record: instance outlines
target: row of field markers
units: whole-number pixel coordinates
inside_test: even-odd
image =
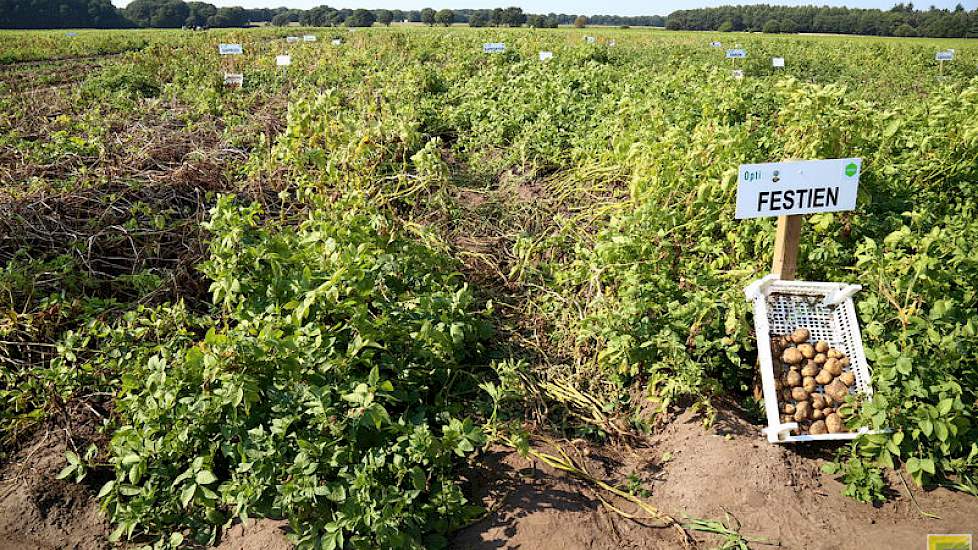
[[[243,55],[243,46],[239,44],[222,44],[218,45],[219,55]],[[230,86],[243,86],[243,75],[239,73],[225,73],[224,84]],[[505,43],[483,43],[483,53],[503,53],[506,49]],[[743,48],[727,49],[725,56],[730,60],[747,58],[747,52]],[[955,52],[954,48],[936,53],[936,60],[943,62],[953,60]],[[276,55],[276,65],[282,67],[291,66],[291,55]],[[539,61],[546,61],[555,57],[552,51],[539,51]],[[781,68],[785,67],[785,59],[781,57],[772,57],[772,67]],[[314,35],[302,35],[302,42],[316,42],[318,38]],[[735,70],[731,72],[735,78],[741,79],[745,76],[742,70]],[[301,39],[296,36],[286,36],[287,43],[296,43]],[[330,42],[336,47],[342,44],[342,39],[335,38]],[[586,43],[596,43],[595,37],[585,36]],[[721,42],[711,42],[710,46],[716,48],[722,48]],[[615,46],[615,41],[608,41],[608,46]]]
[[[225,44],[223,43],[218,45],[219,55],[239,55],[243,54],[243,46],[240,44]],[[313,35],[305,35],[303,38],[303,42],[317,42],[317,37]],[[331,41],[332,45],[337,46],[342,45],[342,39],[336,38]],[[287,37],[286,39],[288,43],[295,43],[299,41],[298,37]]]

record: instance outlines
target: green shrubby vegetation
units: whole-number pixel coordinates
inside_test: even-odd
[[[708,46],[719,34],[595,30],[599,44],[585,44],[583,30],[379,29],[346,34],[341,48],[322,42],[290,46],[293,64],[285,73],[273,64],[288,31],[275,28],[208,35],[173,32],[55,92],[72,110],[47,122],[53,139],[40,142],[18,102],[0,100],[11,121],[0,138],[27,165],[67,167],[64,172],[39,172],[4,189],[10,193],[108,192],[132,239],[115,241],[173,262],[139,263],[114,272],[87,265],[85,227],[61,245],[25,238],[1,250],[0,292],[10,306],[0,328],[8,360],[0,378],[2,436],[9,443],[41,421],[61,422],[62,403],[92,403],[102,410],[104,440],[70,455],[65,478],[107,477],[98,494],[123,540],[206,543],[236,517],[286,517],[303,547],[434,547],[475,512],[459,488],[458,468],[474,450],[523,420],[524,409],[546,402],[554,430],[595,439],[650,423],[646,405],[664,415],[695,406],[709,419],[724,400],[748,400],[756,356],[752,319],[741,289],[768,271],[775,227],[771,220],[733,220],[737,164],[797,158],[864,158],[857,211],[809,216],[803,235],[799,278],[863,284],[856,301],[877,394],[861,406],[852,424],[893,430],[843,447],[828,471],[839,474],[850,496],[867,501],[884,498],[884,468],[904,468],[917,483],[978,492],[978,316],[978,228],[974,182],[978,177],[978,86],[972,70],[978,50],[966,42],[742,35],[744,80],[733,79],[722,51]],[[102,178],[99,166],[113,163],[120,121],[155,117],[207,144],[174,165],[208,171],[205,179],[164,182],[194,198],[185,203],[154,196],[157,166]],[[242,41],[243,89],[225,89],[216,43]],[[207,246],[182,280],[169,247],[183,238]],[[57,346],[38,359],[9,343],[23,340]],[[933,51],[949,47],[958,56],[939,77]],[[480,46],[486,41],[506,42],[506,54],[485,55]],[[553,388],[574,388],[598,413]],[[80,34],[80,44],[116,34]],[[769,67],[773,55],[786,57],[785,69]],[[26,226],[2,218],[16,237]],[[543,48],[556,54],[544,64],[536,56]],[[138,239],[168,235],[158,246]]]

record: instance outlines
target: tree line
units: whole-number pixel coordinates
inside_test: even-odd
[[[518,7],[487,9],[448,9],[436,10],[429,8],[418,10],[380,9],[370,10],[335,9],[328,6],[320,6],[309,10],[288,10],[275,16],[271,21],[272,25],[283,26],[293,23],[309,26],[369,26],[374,23],[389,25],[394,22],[423,23],[429,25],[467,24],[472,27],[514,27],[527,26],[537,28],[555,28],[560,25],[580,24],[583,17],[587,23],[603,25],[665,26],[666,18],[661,16],[627,16],[597,15],[589,18],[575,14],[554,13],[542,14],[526,14]]]
[[[953,10],[939,9],[932,6],[926,11],[916,10],[912,3],[907,4],[899,3],[889,10],[804,6],[797,7],[762,5],[729,6],[675,11],[667,17],[666,28],[672,30],[755,31],[770,33],[823,33],[910,37],[914,36],[933,37],[978,37],[978,8],[969,12],[959,3]]]
[[[559,25],[584,25],[588,23],[601,25],[664,26],[667,18],[659,16],[630,16],[598,15],[590,17],[574,14],[527,14],[517,7],[489,9],[395,10],[338,9],[323,5],[309,9],[218,7],[207,2],[176,0],[135,0],[122,9],[114,7],[110,0],[0,0],[0,28],[40,29],[45,28],[120,28],[243,27],[255,22],[267,22],[276,26],[286,25],[367,27],[374,24],[389,25],[394,22],[411,22],[435,25],[467,24],[473,27],[514,27],[555,28]]]
[[[0,0],[0,28],[110,28],[143,27],[161,28],[200,27],[242,27],[257,22],[268,22],[273,25],[333,26],[366,27],[376,24],[389,25],[394,22],[411,22],[438,25],[467,24],[473,27],[515,27],[554,28],[560,25],[662,26],[672,30],[757,31],[772,33],[808,32],[892,36],[956,37],[978,37],[978,9],[968,12],[960,3],[954,10],[943,10],[932,7],[926,11],[917,11],[912,4],[898,4],[889,10],[806,6],[795,7],[762,5],[729,6],[675,11],[667,17],[655,16],[574,15],[561,13],[527,14],[519,7],[489,9],[395,10],[338,9],[323,5],[309,9],[218,7],[205,2],[177,0],[135,0],[123,9],[114,8],[110,0]]]
[[[266,8],[250,9],[239,7],[217,7],[206,2],[175,0],[135,0],[122,9],[114,7],[109,0],[0,0],[0,28],[9,29],[96,28],[128,28],[141,27],[164,28],[197,27],[242,27],[256,21],[270,21],[276,14],[288,10],[284,8],[270,9]]]

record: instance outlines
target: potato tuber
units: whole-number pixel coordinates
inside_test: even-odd
[[[809,419],[812,411],[813,410],[810,403],[807,401],[801,401],[796,405],[796,409],[794,414],[794,418],[796,422],[800,422]]]
[[[811,425],[809,432],[812,435],[820,435],[828,433],[826,421],[818,420]]]
[[[823,366],[823,368],[829,372],[833,376],[839,376],[842,372],[842,368],[838,360],[839,359],[829,358]]]
[[[855,375],[851,372],[843,372],[838,378],[842,383],[849,387],[853,385],[855,381]]]
[[[794,387],[791,391],[791,398],[796,401],[800,402],[808,400],[809,393],[804,388],[800,387]]]
[[[845,427],[841,417],[837,414],[829,414],[825,420],[825,424],[827,428],[829,433],[840,433],[845,431]]]
[[[786,376],[786,382],[788,387],[796,387],[802,385],[803,378],[799,371],[793,369],[788,372]]]
[[[818,409],[822,409],[826,407],[825,399],[823,395],[818,393],[813,393],[811,397],[813,408]]]
[[[797,328],[792,334],[790,340],[796,344],[801,344],[807,342],[810,336],[810,330],[803,328]]]
[[[815,376],[820,370],[817,364],[810,360],[802,367],[801,372],[802,376]]]
[[[798,349],[802,354],[805,359],[810,359],[814,358],[815,354],[814,348],[811,344],[806,343],[798,345]]]
[[[832,397],[833,401],[841,403],[845,401],[845,399],[849,392],[848,387],[838,379],[836,379],[830,384],[824,387],[825,393]]]
[[[818,384],[822,385],[829,384],[833,380],[833,376],[827,370],[823,369],[816,375],[815,379]]]
[[[796,348],[790,348],[785,350],[782,357],[783,362],[789,365],[795,365],[800,364],[803,359],[801,352]]]

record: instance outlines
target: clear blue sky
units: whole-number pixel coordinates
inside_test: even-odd
[[[666,15],[674,10],[713,6],[759,3],[782,5],[822,5],[888,9],[898,2],[894,0],[866,0],[845,2],[828,0],[808,1],[786,1],[770,0],[763,2],[752,2],[745,0],[666,0],[655,2],[635,0],[404,0],[203,0],[218,6],[271,7],[282,6],[305,9],[324,4],[338,8],[397,9],[412,10],[430,7],[437,9],[444,8],[473,8],[477,9],[514,6],[519,6],[527,13],[547,13],[633,15]],[[978,8],[978,0],[933,0],[913,3],[917,9],[925,9],[932,5],[942,8],[952,8],[959,2],[967,9],[972,10]],[[113,0],[114,4],[121,7],[126,5],[130,0]]]

